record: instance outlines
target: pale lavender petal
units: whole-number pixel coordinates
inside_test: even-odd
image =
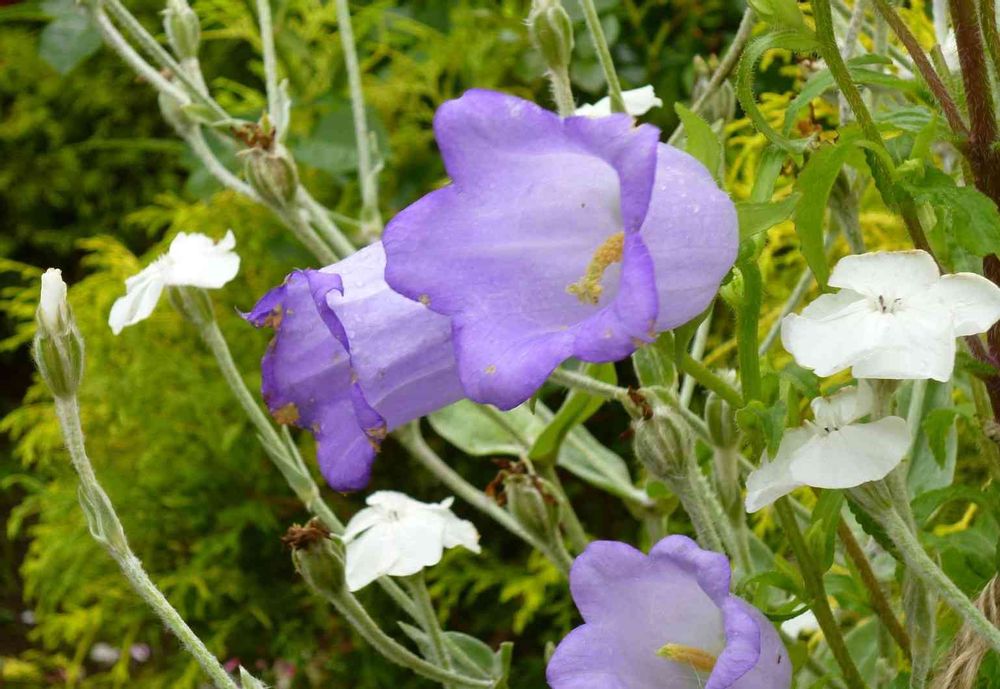
[[[757,659],[749,671],[738,677],[730,684],[721,683],[717,685],[720,689],[727,687],[733,689],[786,689],[791,686],[792,676],[792,663],[778,633],[773,624],[766,616],[748,603],[738,598],[732,597],[733,605],[742,607],[755,624],[759,632]],[[730,630],[729,619],[740,620],[741,626],[746,617],[731,615],[727,612],[727,647],[731,644],[736,648],[749,647],[749,642],[753,640],[753,635],[748,626],[745,630],[737,627],[735,622]],[[710,680],[714,680],[717,672],[722,677],[730,664],[725,653],[720,658]],[[742,661],[738,661],[738,665],[742,668]],[[732,655],[736,661],[736,652]],[[710,683],[704,689],[710,689]]]
[[[456,371],[447,319],[391,291],[384,281],[384,253],[378,243],[322,271],[298,271],[289,275],[284,284],[265,295],[245,318],[256,326],[271,326],[276,334],[262,362],[263,396],[276,420],[311,430],[316,437],[319,465],[329,484],[337,490],[359,490],[369,482],[373,460],[387,431],[460,399],[462,394]]]
[[[398,214],[386,229],[387,281],[402,294],[452,318],[457,359],[463,385],[470,398],[509,409],[529,397],[559,363],[572,356],[593,362],[621,359],[651,337],[657,306],[652,263],[638,231],[647,209],[655,168],[657,129],[647,126],[635,127],[628,116],[565,119],[526,101],[499,93],[472,91],[441,106],[435,118],[435,132],[453,184],[431,193]],[[596,253],[622,232],[621,262],[612,262],[598,279],[591,304],[568,290],[585,276]]]
[[[727,194],[719,189],[708,170],[692,156],[668,145],[658,145],[656,176],[648,211],[640,232],[654,262],[659,303],[656,329],[660,331],[676,327],[692,319],[707,308],[736,258],[739,239],[738,222],[735,207]]]

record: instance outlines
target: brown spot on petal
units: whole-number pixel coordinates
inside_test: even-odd
[[[384,423],[376,427],[363,429],[370,445],[376,453],[380,452],[382,443],[387,436],[388,432],[386,424]]]
[[[492,364],[487,366],[484,370],[485,374],[492,375],[496,373],[497,369],[496,365]]]
[[[428,307],[431,301],[429,295],[425,294],[421,294],[419,298],[419,302],[423,305]]]
[[[277,330],[280,326],[284,316],[284,314],[280,306],[273,309],[265,318],[264,325],[273,329]]]
[[[299,411],[297,407],[294,403],[290,402],[272,411],[272,415],[276,422],[283,425],[289,425],[296,424],[300,417]]]

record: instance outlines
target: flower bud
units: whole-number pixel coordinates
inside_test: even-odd
[[[558,534],[559,516],[559,504],[552,491],[543,480],[535,476],[511,473],[504,480],[504,492],[506,499],[506,508],[527,531],[547,542]]]
[[[283,207],[293,200],[298,187],[298,177],[295,163],[286,148],[278,143],[267,149],[256,147],[240,152],[244,159],[244,169],[247,180],[253,189],[268,202],[279,207]]]
[[[283,539],[284,543],[292,548],[292,556],[295,567],[312,589],[326,596],[336,596],[345,588],[345,549],[341,540],[330,536],[329,532],[317,519],[313,519],[305,526],[292,526]]]
[[[637,419],[633,422],[634,432],[634,453],[639,460],[652,475],[663,480],[670,486],[684,477],[686,461],[694,451],[693,439],[687,422],[673,409],[665,405],[657,404],[651,417]]]
[[[574,42],[572,21],[558,0],[534,0],[528,19],[529,32],[533,44],[542,56],[550,69],[565,69],[570,64]]]
[[[36,314],[37,330],[33,345],[34,357],[41,376],[56,397],[72,396],[78,388],[83,372],[84,348],[83,341],[78,332],[66,296],[66,286],[58,269],[49,269],[42,275],[40,300]]]
[[[182,61],[197,57],[200,41],[200,23],[198,17],[185,0],[168,0],[167,7],[164,11],[164,26],[168,41],[176,56]]]

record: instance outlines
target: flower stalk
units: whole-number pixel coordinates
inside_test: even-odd
[[[599,61],[603,70],[607,84],[613,112],[627,112],[620,83],[616,72],[608,43],[595,5],[594,0],[579,0],[583,12],[586,25],[595,46]]]

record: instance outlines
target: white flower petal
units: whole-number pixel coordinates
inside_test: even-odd
[[[953,372],[956,346],[951,314],[935,303],[925,300],[909,299],[904,307],[892,313],[873,313],[878,347],[867,353],[853,364],[852,373],[857,378],[912,379],[932,379],[944,382],[949,380]]]
[[[810,610],[807,611],[796,617],[781,623],[780,628],[786,635],[793,639],[797,639],[804,634],[811,635],[819,630],[819,625],[814,613]]]
[[[922,292],[936,282],[940,275],[937,265],[928,253],[920,250],[911,251],[875,252],[847,256],[841,259],[834,268],[829,279],[829,285],[836,287],[848,288],[871,298],[884,297],[887,301]]]
[[[790,471],[792,455],[813,437],[813,433],[805,427],[786,431],[775,458],[770,461],[765,452],[761,466],[751,472],[747,479],[747,491],[745,501],[745,508],[748,513],[753,513],[772,503],[779,498],[787,494],[803,484],[794,479]]]
[[[647,85],[639,88],[623,91],[622,94],[625,105],[626,112],[634,117],[643,115],[653,108],[662,106],[664,102],[656,96],[652,85]],[[612,114],[610,97],[605,97],[592,104],[585,104],[576,109],[575,115],[596,118],[608,116]]]
[[[857,386],[846,387],[827,397],[817,397],[812,400],[811,405],[816,425],[822,428],[827,427],[840,427],[851,423],[871,413],[874,399],[870,385],[862,379]]]
[[[382,510],[372,507],[368,507],[360,510],[352,516],[346,527],[341,539],[346,543],[355,539],[361,534],[375,525],[386,520],[386,514]]]
[[[837,294],[822,295],[805,309],[801,315],[790,314],[782,321],[781,332],[782,344],[801,366],[812,369],[820,376],[828,376],[850,367],[855,361],[868,354],[877,344],[874,313],[868,299],[849,290],[843,290]]]
[[[848,425],[825,436],[817,436],[793,452],[790,474],[794,480],[813,487],[838,489],[853,487],[883,478],[899,464],[909,449],[911,440],[905,419],[893,416],[884,418],[872,423]]]
[[[985,332],[1000,319],[1000,288],[985,277],[971,273],[958,273],[943,276],[930,288],[928,296],[940,302],[953,313],[954,331],[955,336],[966,336]]]
[[[169,285],[208,288],[220,288],[234,278],[239,270],[240,258],[233,250],[235,246],[235,238],[231,230],[217,243],[213,243],[212,239],[200,233],[179,233],[172,242],[168,254],[169,259],[164,281]]]
[[[158,260],[140,272],[126,280],[126,294],[115,301],[110,312],[108,323],[115,335],[119,334],[123,328],[134,324],[148,317],[154,309],[164,288],[162,258]]]
[[[481,552],[479,541],[480,536],[474,525],[469,521],[460,519],[451,512],[448,511],[442,515],[444,520],[443,541],[444,548],[450,548],[461,546],[477,554]]]
[[[372,526],[358,537],[347,544],[345,572],[346,582],[350,591],[360,590],[376,579],[390,572],[398,557],[398,546],[396,528],[390,523],[384,522]]]
[[[394,576],[408,576],[416,573],[425,567],[437,564],[443,555],[443,537],[444,525],[440,515],[431,510],[423,510],[396,524],[397,541],[395,545],[397,552],[397,558],[388,573]]]
[[[41,288],[38,313],[44,328],[51,334],[58,333],[62,328],[67,316],[66,298],[67,288],[60,269],[48,268],[41,277]]]

